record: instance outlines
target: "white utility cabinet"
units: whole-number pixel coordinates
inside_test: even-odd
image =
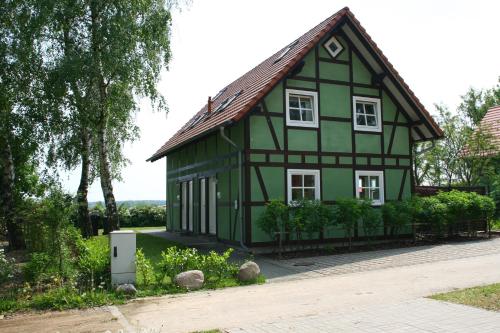
[[[128,230],[122,231],[114,231],[110,233],[111,267],[111,279],[112,285],[118,285],[128,283],[135,284],[136,278],[136,265],[135,261],[136,249],[136,235],[134,231]]]

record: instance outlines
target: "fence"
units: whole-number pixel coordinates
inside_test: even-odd
[[[439,192],[448,192],[452,190],[456,190],[466,192],[474,192],[481,195],[486,195],[486,188],[482,186],[450,186],[452,187],[444,186],[415,186],[415,193],[419,196],[426,197],[435,195]]]

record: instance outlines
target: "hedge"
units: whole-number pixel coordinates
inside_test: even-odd
[[[278,242],[281,232],[296,233],[296,239],[301,239],[301,234],[305,232],[311,236],[320,233],[328,226],[335,225],[341,227],[351,243],[356,223],[360,225],[368,239],[376,235],[377,230],[383,225],[390,230],[390,234],[396,237],[400,234],[408,234],[412,232],[422,232],[439,236],[456,234],[460,232],[471,232],[487,230],[486,225],[492,223],[495,212],[495,203],[490,197],[471,192],[463,192],[455,190],[448,192],[439,192],[436,196],[422,198],[416,197],[407,200],[387,202],[380,207],[372,207],[370,202],[354,199],[339,199],[332,207],[318,201],[300,201],[288,206],[282,200],[270,200],[257,222],[258,226],[272,238]]]
[[[121,206],[118,211],[120,227],[142,227],[157,226],[162,227],[166,226],[166,210],[165,206],[143,205],[145,206],[139,206],[129,207]],[[99,229],[103,228],[105,217],[105,210],[100,206],[96,206],[91,211],[91,219],[94,225],[96,222]]]

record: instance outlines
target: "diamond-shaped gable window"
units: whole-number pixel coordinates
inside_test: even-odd
[[[333,36],[331,38],[326,41],[326,43],[324,43],[324,46],[330,55],[334,58],[343,50],[343,48],[339,41]]]

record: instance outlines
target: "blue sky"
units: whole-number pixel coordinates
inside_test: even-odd
[[[152,112],[148,101],[142,101],[136,119],[141,131],[141,136],[136,142],[128,144],[124,148],[127,157],[131,163],[123,169],[122,180],[114,182],[116,200],[165,199],[165,159],[152,163],[144,161],[171,136],[196,112],[206,103],[207,97],[215,95],[219,90],[341,8],[348,6],[429,111],[433,112],[435,103],[443,103],[454,109],[458,104],[461,96],[471,86],[478,88],[488,88],[494,85],[500,75],[500,52],[498,16],[500,9],[500,1],[431,1],[413,0],[399,1],[379,0],[375,1],[287,0],[254,0],[250,1],[234,0],[193,0],[190,7],[173,14],[172,45],[173,58],[158,87],[167,100],[170,110],[168,114]],[[67,190],[74,193],[78,187],[79,168],[63,176],[62,182]],[[103,200],[98,179],[89,190],[89,201]]]

